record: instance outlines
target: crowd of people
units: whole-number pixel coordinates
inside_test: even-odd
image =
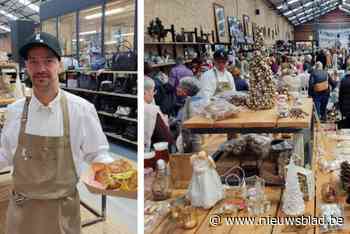
[[[243,53],[233,56],[222,49],[215,51],[213,58],[196,58],[187,64],[182,57],[176,58],[176,65],[172,67],[168,75],[158,69],[154,69],[150,64],[145,63],[144,68],[145,78],[144,87],[145,117],[145,150],[149,151],[154,142],[165,141],[169,143],[169,150],[173,151],[191,152],[200,151],[201,137],[197,135],[192,135],[182,128],[182,123],[193,116],[192,106],[198,101],[204,98],[210,98],[224,91],[234,91],[249,92],[249,56]],[[347,56],[346,50],[333,49],[331,50],[321,50],[314,55],[289,56],[275,53],[266,58],[266,62],[271,68],[276,84],[277,90],[284,88],[291,94],[295,93],[306,95],[313,99],[317,113],[321,121],[327,121],[327,107],[332,93],[336,93],[337,99],[332,101],[332,107],[339,109],[344,119],[350,119],[350,60]],[[341,75],[340,70],[345,70],[344,75]]]

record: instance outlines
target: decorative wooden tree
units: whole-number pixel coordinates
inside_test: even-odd
[[[250,65],[250,73],[251,73],[249,93],[249,98],[247,103],[249,108],[255,110],[259,110],[270,109],[274,107],[275,103],[275,99],[276,89],[275,84],[273,80],[273,76],[271,68],[267,62],[267,58],[264,54],[264,42],[263,35],[262,31],[260,27],[255,27],[255,38],[256,38],[254,46],[254,57]]]

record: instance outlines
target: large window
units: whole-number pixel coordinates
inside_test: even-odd
[[[89,54],[94,53],[102,53],[101,45],[102,33],[101,29],[102,23],[102,6],[94,7],[86,10],[80,11],[79,16],[79,46],[80,64],[83,66],[89,66]]]
[[[41,26],[42,28],[41,27],[42,32],[46,32],[52,34],[54,36],[56,36],[56,18],[50,18],[52,19],[48,19],[44,21],[43,22]]]
[[[107,1],[105,13],[105,31],[104,35],[105,49],[105,53],[108,57],[114,50],[115,52],[118,45],[122,45],[128,47],[133,48],[134,36],[134,31],[135,5],[134,0],[111,0]],[[124,47],[120,49],[127,49]]]
[[[76,55],[76,13],[72,13],[70,14],[64,15],[60,17],[59,18],[59,40],[63,55],[74,56]]]

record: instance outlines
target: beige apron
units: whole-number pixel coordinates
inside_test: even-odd
[[[216,70],[214,68],[214,71],[217,83],[215,92],[214,96],[215,95],[222,92],[227,91],[232,91],[233,89],[233,88],[230,82],[228,81],[219,81],[218,75]]]
[[[80,204],[79,195],[76,187],[78,180],[74,164],[69,135],[69,122],[66,95],[62,92],[60,102],[63,114],[64,128],[64,137],[49,137],[26,134],[25,131],[27,120],[30,98],[26,99],[21,120],[21,125],[18,146],[15,153],[14,160],[14,170],[13,174],[14,190],[9,203],[6,234],[81,234]]]

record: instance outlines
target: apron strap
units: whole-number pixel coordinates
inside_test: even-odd
[[[64,135],[66,141],[69,142],[69,135],[70,126],[69,119],[68,108],[66,95],[62,90],[61,92],[61,96],[60,100],[62,111],[63,117]]]
[[[73,166],[74,171],[77,181],[79,180],[79,176],[78,176],[73,157],[73,153],[71,148],[70,139],[70,125],[68,108],[67,99],[65,91],[62,91],[61,89],[61,96],[60,101],[62,110],[63,118],[64,136],[64,140],[65,148],[64,146],[65,155],[72,155],[69,157]]]
[[[27,121],[28,117],[28,114],[29,104],[31,100],[31,98],[30,96],[26,96],[26,97],[22,113],[20,125],[19,142],[19,144],[23,145],[24,141],[24,135]]]

